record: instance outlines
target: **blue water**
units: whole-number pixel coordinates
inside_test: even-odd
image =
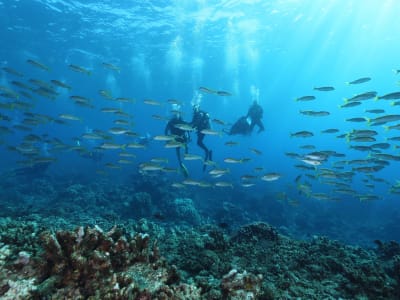
[[[21,153],[9,150],[9,146],[18,146],[27,134],[47,134],[50,139],[57,138],[69,147],[80,145],[90,152],[105,141],[91,141],[81,138],[82,134],[100,129],[106,131],[114,126],[115,116],[100,112],[103,107],[117,107],[131,115],[132,130],[140,136],[163,134],[166,122],[153,119],[152,114],[170,118],[172,108],[167,99],[178,99],[184,103],[181,108],[184,120],[191,121],[192,103],[198,103],[211,116],[231,124],[246,113],[253,100],[258,100],[264,111],[265,132],[248,136],[206,136],[204,143],[213,150],[213,159],[221,167],[230,169],[230,173],[220,180],[232,183],[234,188],[188,188],[203,197],[202,203],[214,198],[216,189],[237,205],[258,212],[258,218],[286,227],[284,220],[304,215],[331,223],[329,229],[323,230],[324,224],[314,226],[312,230],[298,225],[297,231],[304,235],[324,233],[330,235],[338,220],[349,228],[353,242],[357,243],[357,229],[366,227],[375,233],[366,237],[371,240],[375,238],[400,239],[394,225],[400,214],[397,202],[400,195],[392,192],[397,183],[399,162],[393,160],[382,170],[368,174],[387,182],[375,182],[364,172],[353,172],[352,181],[339,179],[333,181],[349,183],[354,191],[353,196],[334,193],[334,188],[319,177],[309,178],[305,173],[318,175],[324,167],[333,170],[335,161],[371,158],[371,153],[352,150],[347,140],[335,137],[357,129],[372,129],[378,131],[377,142],[385,142],[388,137],[399,136],[396,130],[385,131],[382,127],[344,121],[353,117],[377,117],[364,110],[382,108],[389,114],[399,114],[400,110],[387,100],[368,100],[353,108],[338,108],[346,99],[363,92],[374,91],[381,95],[399,90],[400,75],[392,71],[399,68],[400,38],[398,34],[399,2],[389,0],[341,1],[288,0],[274,1],[188,1],[0,1],[1,67],[10,67],[25,75],[20,78],[4,71],[0,73],[0,85],[20,91],[9,82],[15,80],[26,82],[32,78],[47,81],[57,79],[72,86],[72,91],[56,88],[60,94],[55,101],[34,94],[34,107],[28,111],[58,118],[59,114],[74,114],[83,121],[66,121],[66,126],[51,122],[34,126],[31,132],[11,129],[25,119],[23,109],[1,109],[0,113],[10,117],[12,121],[0,121],[2,126],[13,130],[13,134],[1,134],[1,171],[5,172],[22,166],[18,162],[25,159]],[[151,139],[146,149],[128,149],[137,156],[130,165],[121,165],[119,170],[107,168],[107,163],[117,164],[119,150],[104,150],[102,161],[94,162],[69,149],[54,152],[54,143],[37,143],[41,157],[50,156],[57,159],[48,170],[58,175],[73,176],[79,173],[94,181],[104,177],[115,183],[124,182],[133,173],[137,173],[139,164],[156,157],[168,158],[168,167],[178,167],[174,150],[164,148],[162,143]],[[290,151],[302,155],[312,151],[299,148],[310,143],[318,150],[329,150],[341,153],[346,157],[331,157],[314,171],[306,172],[294,167],[302,162],[284,154]],[[259,176],[271,172],[279,173],[281,178],[269,183],[257,178],[255,187],[241,187],[241,176],[247,174]],[[193,179],[216,183],[207,172],[203,173],[201,161],[187,161],[186,165]],[[113,96],[134,98],[136,103],[119,103],[105,99],[99,94],[99,90],[109,90]],[[300,192],[298,184],[307,184],[313,193],[324,193],[330,200],[319,200]],[[70,98],[72,94],[92,99],[93,108],[79,107]],[[228,97],[200,93],[199,86],[233,93]],[[327,117],[311,117],[300,114],[300,110],[330,111]],[[161,173],[162,178],[172,183],[183,181],[182,174]],[[138,141],[137,137],[113,136],[113,142],[123,144]],[[189,153],[204,155],[192,134],[192,141],[189,145]],[[290,134],[302,130],[313,131],[313,138],[294,138]],[[79,65],[91,71],[91,76],[71,71],[69,64]],[[227,158],[252,158],[250,162],[231,165],[223,161]],[[51,67],[49,72],[26,63],[29,58]],[[400,155],[395,142],[389,141],[392,145],[381,153]],[[371,77],[371,81],[357,85],[344,84],[362,77]],[[295,98],[313,94],[317,99],[309,102],[295,102]],[[329,92],[314,91],[317,86],[333,86],[336,90]],[[152,99],[162,102],[161,107],[144,104],[143,99]],[[378,199],[371,201],[359,201],[363,195],[377,195]],[[119,66],[119,72],[102,67],[104,62]],[[276,221],[276,205],[284,206],[283,215]],[[338,134],[322,134],[321,129],[338,128]],[[227,147],[224,143],[233,140],[240,144],[234,147]],[[224,127],[212,122],[212,128],[220,132]],[[257,148],[263,155],[256,155],[248,148]],[[343,171],[351,171],[352,166],[346,165]],[[254,167],[263,167],[261,172],[254,171]],[[11,101],[1,97],[2,103]],[[301,174],[299,182],[294,181]]]

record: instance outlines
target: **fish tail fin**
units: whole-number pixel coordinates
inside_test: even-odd
[[[391,106],[395,106],[395,101],[393,101],[391,102],[390,103]]]
[[[384,125],[383,127],[385,131],[389,131],[390,130],[389,126]]]
[[[351,83],[349,82],[345,82],[345,85],[351,85]]]
[[[380,99],[379,96],[377,96],[373,98],[375,99],[373,100],[378,101]]]
[[[372,121],[371,118],[365,117],[366,121],[367,121],[367,125],[370,126]]]
[[[343,104],[347,104],[349,101],[349,99],[348,98],[344,98],[344,102],[346,102]]]

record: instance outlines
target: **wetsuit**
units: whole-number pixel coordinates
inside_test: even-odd
[[[212,151],[207,148],[203,142],[205,135],[205,134],[201,132],[202,130],[206,129],[210,129],[210,122],[208,113],[205,112],[200,110],[195,110],[193,116],[192,122],[191,123],[194,128],[196,128],[197,132],[197,144],[200,148],[204,150],[205,154],[205,161],[212,160]],[[204,165],[203,170],[205,170],[206,166],[207,165]]]
[[[189,140],[189,136],[187,132],[183,130],[176,127],[175,126],[175,125],[180,124],[188,124],[182,120],[182,118],[174,116],[167,124],[165,130],[165,135],[170,135],[168,134],[174,135],[176,136],[175,140],[178,142],[183,143],[185,148],[185,152],[187,155],[188,151],[187,143]],[[187,170],[182,161],[180,150],[180,146],[176,148],[176,153],[179,164],[186,178],[188,174]]]
[[[265,130],[264,126],[261,120],[263,116],[263,110],[261,106],[256,103],[254,103],[249,109],[249,110],[246,117],[250,117],[251,118],[250,131],[251,133],[256,124],[259,128],[258,133],[259,133]]]

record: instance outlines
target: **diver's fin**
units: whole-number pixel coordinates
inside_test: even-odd
[[[181,169],[183,174],[185,178],[188,178],[189,177],[189,173],[186,167],[182,162],[181,165]]]

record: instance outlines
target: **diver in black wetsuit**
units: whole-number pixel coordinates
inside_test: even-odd
[[[264,131],[264,126],[261,120],[263,116],[263,111],[262,107],[258,104],[256,100],[252,103],[254,104],[250,107],[246,116],[246,118],[249,118],[250,116],[251,122],[250,127],[250,131],[251,133],[253,129],[256,124],[259,128],[258,133]]]
[[[179,142],[183,144],[184,144],[185,151],[186,155],[188,153],[188,149],[187,144],[190,140],[190,136],[189,136],[188,132],[178,128],[174,125],[181,124],[187,124],[187,122],[183,121],[182,116],[181,118],[180,114],[175,114],[170,120],[167,124],[165,128],[165,135],[175,135],[175,141]],[[185,165],[183,164],[180,151],[181,146],[176,148],[176,153],[179,164],[182,171],[185,177],[187,178],[189,174],[187,169]]]
[[[230,132],[225,132],[230,135],[235,135],[239,134],[244,135],[249,135],[251,132],[250,126],[247,120],[246,116],[242,116],[234,123],[229,131]]]
[[[210,123],[209,114],[201,110],[200,109],[199,105],[194,105],[193,108],[193,118],[191,124],[196,130],[197,132],[197,145],[204,150],[205,154],[204,162],[211,161],[212,159],[212,150],[208,149],[203,142],[205,135],[201,130],[210,129]],[[203,169],[204,172],[206,168],[206,164],[205,163]]]

